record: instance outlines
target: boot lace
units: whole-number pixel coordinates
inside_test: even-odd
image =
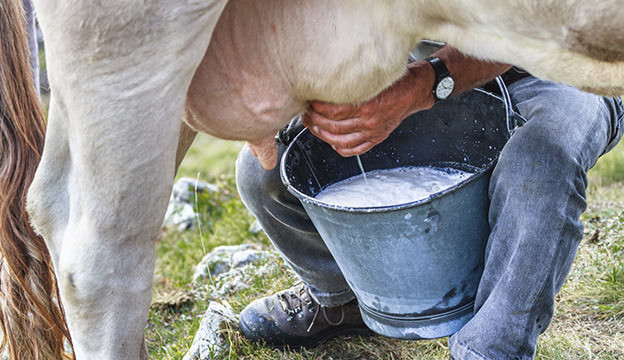
[[[326,310],[327,308],[314,301],[308,290],[307,286],[302,285],[298,288],[294,288],[288,291],[277,294],[277,298],[284,312],[288,314],[287,321],[293,321],[298,314],[302,312],[303,307],[307,307],[308,311],[314,313],[314,315],[310,324],[307,329],[309,333],[318,318],[319,313],[323,313],[324,318],[327,323],[332,326],[336,326],[341,325],[345,317],[343,306],[340,306],[341,315],[339,320],[335,322],[329,319]]]

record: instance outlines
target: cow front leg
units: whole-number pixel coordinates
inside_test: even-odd
[[[148,317],[155,252],[155,245],[166,207],[174,176],[184,102],[191,78],[208,45],[213,27],[223,7],[223,1],[182,2],[170,1],[93,3],[85,1],[53,0],[36,3],[45,38],[51,91],[51,103],[44,153],[28,196],[28,207],[34,227],[45,239],[53,259],[75,353],[78,359],[137,359],[145,356],[143,334]]]
[[[149,124],[132,124],[142,130],[135,133],[127,127],[117,128],[119,135],[102,122],[100,126],[93,124],[74,132],[79,124],[67,121],[70,113],[58,97],[53,97],[48,125],[48,133],[43,157],[29,193],[29,208],[34,226],[46,240],[54,262],[63,303],[78,359],[139,359],[151,296],[151,285],[155,253],[155,245],[172,184],[179,127],[179,121],[157,121],[158,132]]]

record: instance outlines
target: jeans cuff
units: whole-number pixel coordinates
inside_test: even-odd
[[[489,359],[467,346],[461,343],[453,335],[449,340],[449,347],[451,351],[451,355],[453,359],[462,360],[489,360]]]
[[[310,295],[321,305],[327,307],[334,307],[346,304],[355,298],[355,296],[351,289],[346,289],[338,291],[328,292],[324,292],[314,288],[314,287],[306,284],[309,290]]]

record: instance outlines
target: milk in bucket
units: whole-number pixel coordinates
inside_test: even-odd
[[[321,191],[315,198],[320,201],[330,204],[342,206],[355,207],[386,206],[407,203],[424,199],[434,194],[454,186],[468,177],[470,173],[455,168],[439,168],[427,166],[412,166],[391,169],[377,170],[357,175],[333,184]]]

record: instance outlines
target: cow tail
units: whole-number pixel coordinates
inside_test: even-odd
[[[25,209],[26,195],[41,157],[44,141],[45,123],[37,94],[33,84],[27,48],[27,35],[24,24],[22,0],[0,0],[0,301],[0,329],[3,334],[0,344],[0,358],[6,350],[11,359],[61,359],[74,357],[63,350],[67,341],[71,347],[71,341],[59,295],[57,283],[49,253],[42,238],[37,236],[29,224],[29,219]]]

